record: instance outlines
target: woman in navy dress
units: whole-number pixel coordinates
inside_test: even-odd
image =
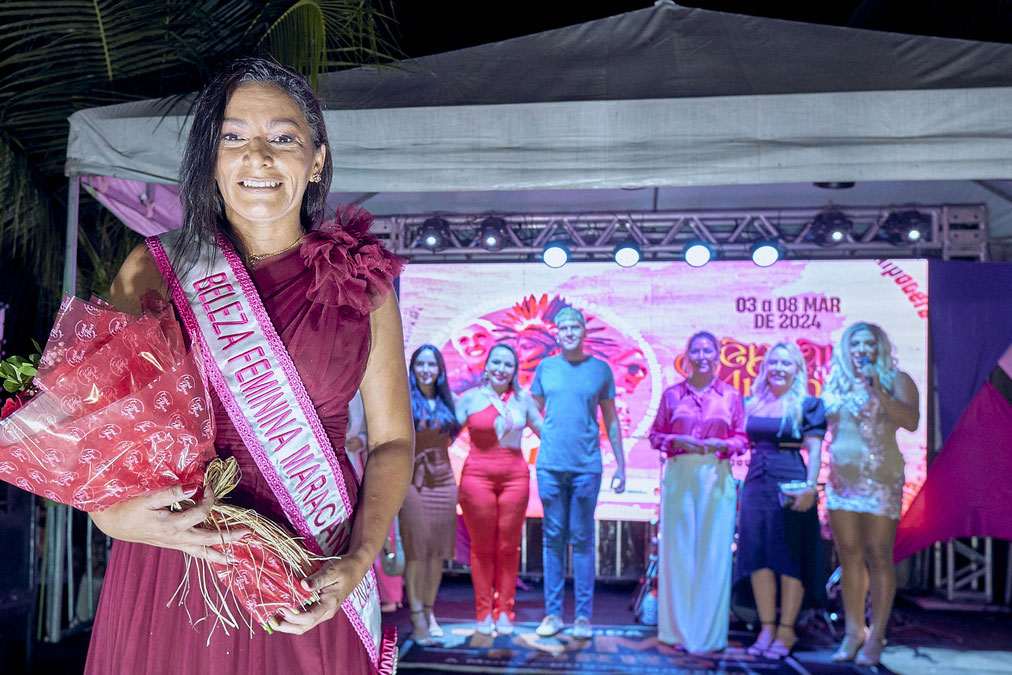
[[[797,640],[794,625],[803,602],[807,599],[809,605],[824,604],[824,572],[817,509],[817,479],[821,464],[821,446],[826,427],[826,418],[822,401],[808,395],[806,366],[799,348],[795,344],[777,343],[768,351],[760,367],[752,397],[746,404],[746,432],[752,445],[751,458],[742,496],[738,551],[734,577],[737,583],[749,578],[761,624],[758,640],[746,651],[751,654],[780,659],[790,655]],[[781,494],[780,483],[797,482],[800,488]],[[777,593],[778,579],[780,588],[780,617],[777,621]],[[802,448],[808,452],[807,466],[801,454]]]

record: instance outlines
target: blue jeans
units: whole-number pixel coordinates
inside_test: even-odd
[[[595,542],[594,515],[601,483],[601,474],[550,470],[538,468],[536,472],[540,497],[544,510],[543,531],[543,566],[546,613],[562,617],[567,543],[572,543],[575,596],[577,617],[591,618],[595,577]]]

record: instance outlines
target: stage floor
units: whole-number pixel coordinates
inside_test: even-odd
[[[735,665],[743,662],[732,654],[705,667],[703,662],[688,662],[682,657],[665,662],[663,652],[650,644],[651,653],[662,657],[660,662],[643,662],[645,666],[657,667],[657,672],[745,672],[770,674],[780,672],[819,675],[878,672],[916,675],[1012,673],[1012,615],[963,612],[926,611],[900,598],[894,614],[882,667],[875,670],[831,663],[829,657],[837,643],[822,625],[815,634],[807,634],[798,628],[804,642],[785,671],[771,663],[752,662],[746,671]],[[437,616],[462,643],[468,640],[474,609],[469,576],[449,574],[444,580],[436,605]],[[80,634],[58,645],[41,645],[36,649],[32,672],[74,675],[82,672],[89,634]],[[595,596],[595,625],[600,626],[637,628],[629,603],[635,589],[631,583],[599,583]],[[401,672],[413,675],[432,675],[449,672],[482,672],[472,669],[450,671],[411,662],[410,617],[406,607],[384,616],[384,623],[397,626],[402,645],[407,647]],[[517,590],[517,624],[530,624],[521,628],[532,628],[542,619],[543,603],[540,581],[527,590]],[[552,669],[548,672],[653,674],[641,668],[631,671],[617,658],[612,669]],[[732,623],[732,637],[745,642],[747,626]],[[566,620],[572,622],[572,589],[567,589]],[[507,646],[513,642],[508,638],[497,638],[492,647]],[[486,671],[528,674],[533,670],[509,669]],[[640,627],[641,635],[656,635],[649,627]],[[610,648],[606,643],[598,652],[608,652]]]
[[[565,635],[558,639],[539,640],[532,632],[544,613],[540,582],[532,583],[529,590],[518,590],[516,608],[518,629],[512,637],[473,635],[473,600],[468,576],[446,576],[436,603],[436,612],[448,636],[427,649],[412,642],[410,616],[406,607],[385,616],[385,621],[397,626],[402,646],[401,672],[422,675],[452,672],[514,673],[521,675],[544,673],[626,674],[651,675],[658,673],[753,673],[767,675],[786,673],[821,675],[879,672],[919,675],[940,674],[1012,673],[1012,615],[925,611],[901,599],[894,614],[882,667],[871,669],[829,661],[839,639],[831,637],[822,617],[813,617],[798,629],[802,642],[790,661],[778,663],[747,656],[742,649],[753,641],[746,625],[733,622],[729,650],[712,658],[696,658],[676,653],[657,642],[655,629],[637,624],[628,605],[636,588],[629,583],[599,583],[595,597],[595,626],[601,629],[592,644],[583,649]],[[565,613],[567,628],[572,619],[572,586],[568,586]]]

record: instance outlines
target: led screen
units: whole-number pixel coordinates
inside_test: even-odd
[[[722,341],[720,377],[747,396],[767,346],[786,339],[798,343],[807,359],[810,392],[817,396],[828,373],[832,352],[844,329],[856,320],[880,324],[890,336],[900,368],[911,375],[921,395],[921,424],[915,432],[898,431],[898,443],[906,462],[905,507],[925,477],[927,357],[927,263],[921,260],[782,261],[767,269],[746,262],[716,262],[697,269],[682,263],[642,263],[628,270],[611,263],[574,263],[555,270],[540,263],[409,264],[401,280],[400,293],[407,355],[422,343],[433,343],[441,349],[454,393],[479,384],[487,350],[498,341],[507,341],[520,353],[520,383],[528,388],[539,360],[558,352],[551,319],[564,303],[580,308],[588,318],[586,351],[607,361],[613,369],[627,457],[627,492],[618,496],[609,487],[615,460],[602,428],[601,445],[606,468],[596,517],[603,519],[648,520],[655,516],[659,498],[660,460],[646,438],[664,389],[684,378],[682,354],[687,338],[697,330],[709,330]],[[451,459],[458,477],[470,444],[465,430],[451,448]],[[532,463],[529,517],[542,515]],[[534,462],[539,440],[528,431],[523,440],[524,455]],[[748,457],[733,459],[735,477],[744,479]]]

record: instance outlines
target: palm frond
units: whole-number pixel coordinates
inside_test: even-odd
[[[269,26],[256,44],[259,49],[274,56],[278,61],[309,77],[312,87],[316,88],[319,75],[323,72],[327,62],[327,28],[320,3],[315,0],[298,0]]]
[[[8,251],[10,255],[24,259],[28,265],[39,277],[40,282],[47,287],[58,288],[62,277],[62,233],[53,220],[50,204],[51,195],[34,181],[25,154],[17,149],[4,136],[0,134],[0,194],[4,195],[5,207],[0,213],[0,251]],[[57,246],[39,246],[38,242],[56,242]]]
[[[390,60],[397,49],[384,37],[393,14],[385,10],[384,3],[358,0],[298,0],[292,3],[271,21],[265,12],[246,31],[252,34],[261,33],[257,44],[261,51],[307,76],[315,89],[320,75],[332,69]]]
[[[5,194],[5,208],[0,214],[0,260],[23,258],[51,297],[58,297],[62,281],[66,188],[63,172],[70,115],[80,109],[145,98],[183,99],[225,62],[237,57],[265,52],[310,77],[313,82],[329,68],[382,61],[396,52],[385,31],[392,21],[386,0],[0,0],[0,163],[0,194]],[[113,273],[138,238],[90,198],[82,195],[80,206],[80,291],[104,292]]]

